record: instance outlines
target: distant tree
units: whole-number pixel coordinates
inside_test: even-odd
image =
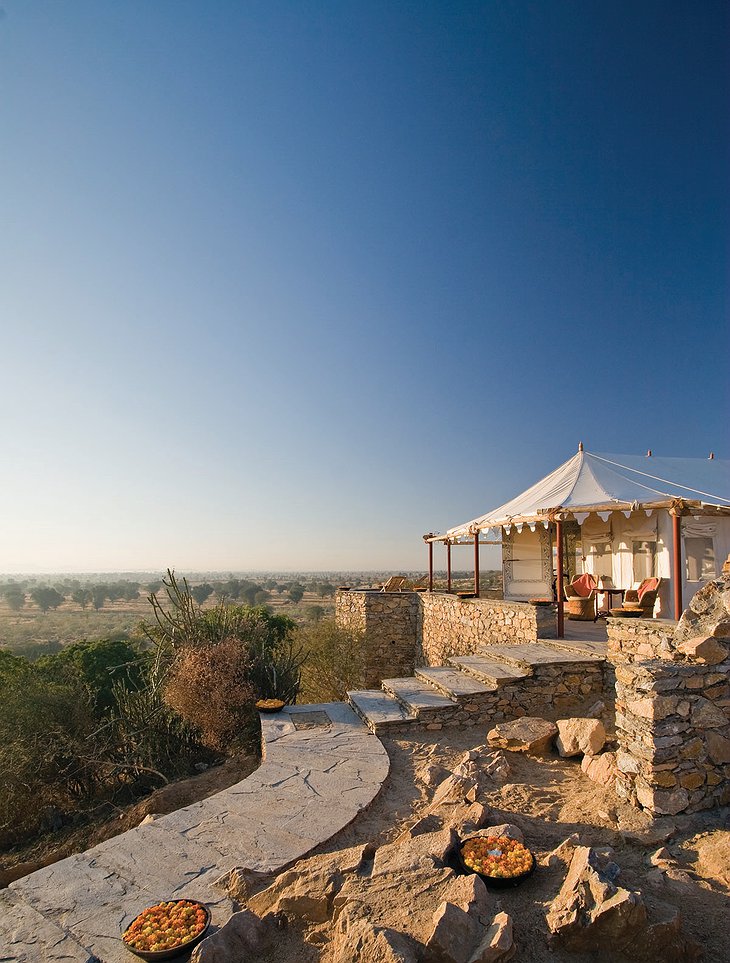
[[[210,596],[214,591],[213,586],[208,583],[204,583],[199,585],[194,586],[190,589],[190,593],[197,603],[198,605],[202,605]]]
[[[144,586],[147,592],[151,594],[155,594],[162,588],[163,584],[162,580],[153,580]]]
[[[92,592],[88,589],[79,588],[74,591],[71,596],[72,601],[76,602],[84,610],[92,601]]]
[[[256,596],[261,590],[259,585],[252,583],[242,589],[240,597],[245,600],[248,604],[253,606],[255,604]]]
[[[259,589],[256,593],[254,599],[255,605],[260,606],[265,605],[269,601],[270,597],[269,593],[263,589]]]
[[[4,588],[3,594],[11,611],[19,611],[25,606],[25,592],[21,589],[19,587],[10,585]]]
[[[64,600],[64,596],[59,593],[56,589],[45,587],[38,587],[31,592],[31,597],[34,601],[44,613],[51,609],[56,609]]]
[[[125,583],[123,595],[124,599],[129,602],[137,600],[139,597],[139,591],[140,585],[136,582],[128,582]]]
[[[288,598],[294,603],[300,602],[304,595],[304,591],[302,587],[298,585],[291,585],[288,590]]]
[[[317,594],[322,598],[326,597],[330,597],[334,596],[335,592],[335,586],[328,582],[323,582],[325,583],[320,583],[317,587]]]
[[[108,587],[103,584],[94,584],[91,589],[93,608],[98,611],[104,606],[104,603],[107,598]]]
[[[322,620],[325,613],[325,609],[322,606],[314,604],[315,605],[309,605],[305,610],[305,615],[308,621],[316,623]]]

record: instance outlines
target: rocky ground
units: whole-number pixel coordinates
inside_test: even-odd
[[[589,779],[581,769],[580,758],[561,758],[553,748],[538,756],[486,746],[486,733],[444,732],[385,740],[393,764],[388,781],[370,809],[309,857],[275,879],[257,878],[243,872],[227,882],[243,909],[216,941],[208,940],[192,956],[201,963],[215,963],[242,958],[268,963],[285,959],[290,963],[411,963],[486,963],[513,958],[530,963],[586,963],[597,960],[728,961],[730,950],[726,921],[730,916],[730,824],[727,810],[654,821],[617,799],[612,790]],[[539,860],[536,872],[516,889],[487,890],[477,878],[457,875],[449,851],[456,837],[499,823],[510,827],[499,831],[521,836]]]

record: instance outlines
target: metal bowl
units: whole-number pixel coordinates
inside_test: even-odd
[[[476,874],[484,881],[486,885],[495,888],[510,888],[518,886],[526,879],[534,873],[536,868],[536,860],[534,855],[528,848],[528,851],[532,859],[532,865],[528,870],[518,876],[510,877],[496,877],[478,872],[467,865],[464,861],[462,854],[462,849],[465,844],[473,839],[483,838],[483,836],[472,836],[462,840],[458,847],[457,854],[458,862],[464,873],[469,874]]]
[[[199,901],[190,899],[183,900],[171,900],[167,902],[185,902],[193,904],[202,908],[206,915],[206,922],[202,931],[192,939],[175,947],[163,950],[151,951],[136,949],[123,942],[125,949],[131,953],[145,960],[154,961],[168,960],[187,952],[197,945],[206,935],[211,923],[211,914],[207,907]],[[143,909],[131,922],[124,932],[125,934],[144,911]]]

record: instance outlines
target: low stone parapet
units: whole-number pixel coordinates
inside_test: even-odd
[[[677,625],[676,621],[647,618],[610,618],[606,618],[608,643],[608,658],[615,664],[638,661],[673,659],[673,638]]]

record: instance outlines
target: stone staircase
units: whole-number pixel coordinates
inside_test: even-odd
[[[600,698],[604,689],[603,671],[606,644],[598,641],[580,640],[553,640],[527,644],[506,644],[486,645],[475,654],[450,657],[446,666],[417,668],[412,677],[383,679],[381,688],[347,692],[350,705],[375,734],[397,733],[410,729],[440,730],[444,725],[471,726],[489,723],[528,714],[559,714],[593,697]]]

